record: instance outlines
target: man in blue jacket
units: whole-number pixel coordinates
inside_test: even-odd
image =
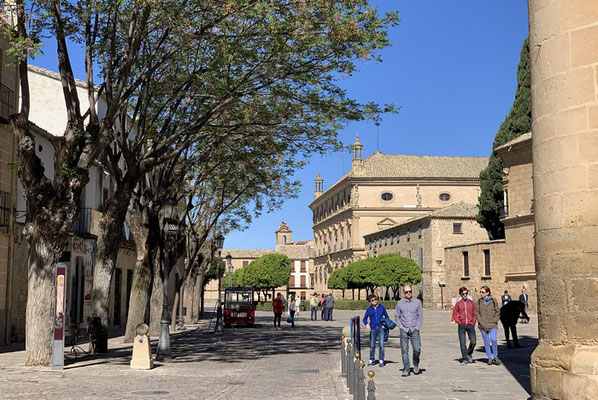
[[[387,311],[384,306],[378,303],[378,299],[376,295],[372,294],[367,298],[371,305],[368,308],[365,313],[363,320],[367,331],[370,332],[370,359],[367,366],[372,366],[375,362],[375,354],[376,340],[378,341],[379,349],[379,367],[384,367],[384,330],[381,322],[383,318],[389,318]]]
[[[403,365],[402,377],[409,376],[411,372],[409,358],[409,341],[413,348],[413,370],[414,374],[419,374],[419,366],[421,349],[420,330],[423,323],[423,310],[421,301],[417,298],[413,298],[412,289],[410,286],[404,286],[403,290],[404,294],[404,298],[397,303],[395,310],[395,321],[400,330],[400,341]]]

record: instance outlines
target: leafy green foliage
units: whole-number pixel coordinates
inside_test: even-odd
[[[255,260],[245,267],[237,270],[233,272],[233,285],[238,286],[247,286],[259,290],[273,289],[279,287],[287,285],[291,274],[291,261],[286,255],[275,253],[271,254],[267,254]]]
[[[529,44],[530,39],[526,38],[522,47],[517,75],[517,88],[514,101],[511,110],[501,125],[494,139],[493,148],[500,146],[520,135],[531,131],[531,86]],[[493,151],[490,157],[488,166],[480,173],[481,189],[478,205],[479,212],[476,219],[488,232],[491,239],[499,239],[504,238],[504,227],[500,219],[501,211],[504,206],[504,197],[502,183],[502,173],[503,163],[499,156]]]

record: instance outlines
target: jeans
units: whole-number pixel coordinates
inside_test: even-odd
[[[294,317],[296,312],[295,310],[291,310],[289,311],[290,315],[291,319],[292,319],[291,324],[292,327],[295,327],[295,325],[294,321],[295,317]]]
[[[274,313],[274,327],[276,327],[278,321],[278,327],[280,327],[281,323],[281,317],[282,313]]]
[[[476,342],[476,335],[474,326],[470,325],[458,325],[458,332],[462,359],[465,360],[467,359],[467,356],[471,356],[475,348]],[[470,343],[468,348],[466,345],[466,332],[469,339]]]
[[[321,320],[324,321],[325,319],[325,308],[323,305],[321,308]]]
[[[370,360],[375,360],[375,354],[376,340],[378,341],[379,347],[379,357],[380,361],[384,361],[384,333],[382,328],[378,329],[371,329],[370,334]]]
[[[421,349],[421,343],[420,334],[419,330],[414,330],[407,332],[400,328],[400,344],[402,357],[403,367],[403,371],[410,372],[409,349],[409,343],[410,341],[413,349],[413,363],[415,367],[419,365]]]
[[[311,320],[316,321],[317,319],[317,313],[318,309],[317,306],[312,306],[310,307],[311,313]]]
[[[333,319],[333,307],[327,307],[327,319],[328,321],[332,321]]]
[[[497,327],[488,332],[480,329],[484,342],[485,349],[488,359],[498,358],[497,339]]]

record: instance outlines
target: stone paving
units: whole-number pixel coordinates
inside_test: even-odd
[[[169,398],[192,399],[348,399],[349,395],[343,382],[339,377],[340,331],[351,316],[364,313],[351,311],[335,311],[334,322],[309,322],[309,314],[304,312],[298,316],[296,330],[285,324],[282,330],[272,330],[270,313],[258,313],[255,328],[236,327],[221,335],[205,334],[206,320],[197,326],[188,326],[185,331],[172,334],[173,361],[158,362],[152,371],[136,371],[129,368],[131,346],[122,344],[122,337],[111,338],[109,354],[81,358],[67,364],[64,371],[52,371],[48,368],[28,368],[23,366],[26,354],[16,346],[0,348],[0,399],[158,399]],[[507,352],[502,344],[498,352],[505,365],[498,367],[485,365],[483,348],[479,345],[475,355],[479,362],[463,367],[456,361],[459,355],[456,326],[449,323],[449,312],[426,311],[422,337],[422,375],[400,378],[400,352],[397,334],[393,332],[387,346],[387,367],[372,367],[376,374],[377,399],[527,399],[529,387],[529,356],[536,343],[537,331],[534,318],[529,325],[519,325],[524,348]],[[362,350],[366,360],[369,352],[368,339],[363,335]]]

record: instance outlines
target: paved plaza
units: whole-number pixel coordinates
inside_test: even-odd
[[[64,371],[24,367],[25,353],[17,347],[0,348],[0,399],[159,399],[166,398],[199,399],[345,399],[349,397],[339,373],[339,346],[342,327],[351,316],[364,314],[352,311],[335,311],[334,322],[310,322],[308,313],[300,313],[294,330],[283,321],[283,330],[272,330],[270,313],[257,313],[257,325],[253,328],[233,328],[221,336],[205,334],[207,321],[172,335],[173,360],[167,363],[157,363],[157,367],[148,371],[136,371],[129,368],[131,346],[122,344],[122,337],[116,337],[110,340],[110,353],[68,361]],[[455,325],[450,323],[450,313],[441,311],[426,311],[422,335],[421,375],[402,378],[398,334],[393,332],[387,346],[387,367],[372,367],[376,374],[377,399],[527,399],[529,388],[529,357],[537,341],[536,319],[525,325],[519,325],[524,348],[507,351],[499,331],[499,356],[505,363],[501,366],[487,366],[482,346],[478,346],[475,356],[477,363],[466,366],[458,364],[459,350]],[[363,358],[367,359],[369,353],[368,340],[364,335],[362,342]]]

